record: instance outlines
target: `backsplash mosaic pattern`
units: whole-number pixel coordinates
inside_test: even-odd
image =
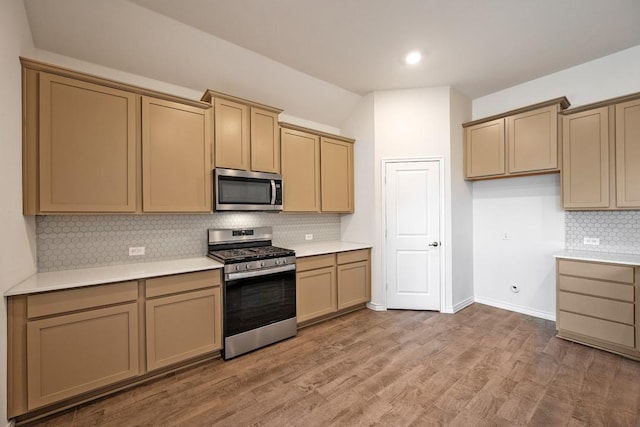
[[[629,254],[640,254],[640,211],[567,211],[565,216],[566,242],[566,249]],[[587,245],[583,243],[585,237],[599,239],[599,245]]]
[[[38,268],[40,272],[181,258],[204,256],[207,251],[207,228],[237,228],[263,226],[273,226],[273,245],[284,246],[305,242],[305,234],[313,234],[313,241],[340,240],[340,214],[283,214],[255,212],[247,213],[225,212],[208,215],[155,215],[63,216],[40,216],[36,218]],[[128,247],[145,247],[145,256],[129,257]]]

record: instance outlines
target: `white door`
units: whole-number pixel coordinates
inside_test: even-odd
[[[441,267],[440,216],[440,162],[435,161],[409,161],[387,162],[385,170],[386,239],[385,248],[387,308],[392,309],[440,310]]]

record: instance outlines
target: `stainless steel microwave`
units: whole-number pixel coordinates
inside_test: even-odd
[[[274,173],[255,172],[220,168],[216,168],[214,175],[214,190],[215,210],[220,211],[281,211],[283,206],[282,197],[282,176]]]

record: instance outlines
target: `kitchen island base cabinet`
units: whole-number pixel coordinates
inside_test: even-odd
[[[640,313],[637,301],[637,292],[640,281],[640,269],[627,265],[561,259],[557,260],[557,315],[556,322],[557,336],[563,338],[627,356],[636,359],[640,359],[640,332],[637,324]]]
[[[370,253],[369,249],[358,250],[298,258],[297,263],[297,316],[298,324],[304,326],[337,316],[363,307],[370,299]]]

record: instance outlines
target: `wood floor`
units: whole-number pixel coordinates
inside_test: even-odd
[[[367,309],[302,330],[297,337],[227,362],[221,361],[210,362],[74,409],[33,425],[64,426],[424,426],[432,425],[489,426],[513,425],[556,426],[640,425],[640,363],[553,337],[555,323],[474,303],[455,315],[412,311],[373,312]]]

